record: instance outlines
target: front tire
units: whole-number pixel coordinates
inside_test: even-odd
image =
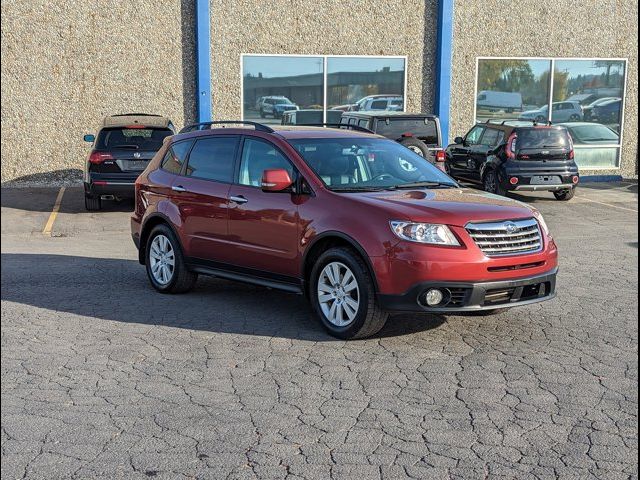
[[[333,248],[326,251],[318,258],[313,267],[310,280],[310,298],[314,312],[328,333],[340,339],[352,339],[365,338],[376,334],[382,329],[388,319],[388,313],[382,310],[377,304],[374,284],[366,264],[362,258],[350,249],[346,248]]]
[[[553,192],[556,199],[560,201],[568,201],[572,199],[575,195],[575,188],[571,188],[571,189]]]
[[[489,169],[485,174],[483,178],[483,185],[485,192],[492,193],[497,195],[504,196],[507,194],[507,190],[501,186],[497,172],[493,169]]]
[[[152,285],[156,290],[162,293],[186,293],[194,287],[198,277],[196,273],[189,271],[186,265],[180,244],[172,230],[166,225],[162,224],[155,227],[151,232],[148,238],[145,251],[145,262],[147,274]]]

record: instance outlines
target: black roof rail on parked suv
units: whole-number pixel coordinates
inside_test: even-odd
[[[376,133],[367,128],[356,125],[351,124],[331,123],[303,123],[301,124],[296,124],[296,126],[324,127],[330,128],[345,129],[350,129],[367,133],[372,133],[372,134]]]
[[[224,120],[226,121],[219,121],[201,122],[189,125],[184,127],[179,133],[181,134],[189,132],[196,130],[204,130],[203,126],[204,127],[210,127],[216,125],[231,125],[236,124],[253,126],[255,130],[270,133],[276,132],[271,128],[266,125],[256,122],[251,121],[229,120],[230,121]]]

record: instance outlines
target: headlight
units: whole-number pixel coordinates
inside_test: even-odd
[[[534,215],[543,230],[547,236],[550,236],[550,231],[542,215],[539,211],[534,211]]]
[[[398,237],[404,240],[420,243],[450,246],[460,246],[460,243],[450,229],[445,225],[422,223],[417,223],[398,221],[391,221],[390,224],[393,231]]]

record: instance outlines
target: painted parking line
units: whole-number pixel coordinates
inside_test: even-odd
[[[65,187],[61,187],[56,198],[54,205],[47,222],[42,232],[42,234],[47,236],[51,236],[54,223],[60,209],[61,202],[65,191]]]
[[[612,204],[591,199],[581,196],[576,198],[580,199],[578,200],[583,200],[589,202],[598,204],[609,207],[627,211],[638,213],[638,210],[633,209]]]

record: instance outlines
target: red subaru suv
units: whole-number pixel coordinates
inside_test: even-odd
[[[526,204],[488,193],[461,188],[455,181],[406,147],[357,127],[337,128],[283,126],[276,129],[252,122],[209,122],[185,128],[180,134],[168,138],[136,182],[136,207],[131,219],[132,235],[153,288],[164,293],[184,293],[193,287],[199,274],[243,281],[306,295],[317,317],[330,334],[343,339],[362,338],[379,332],[391,312],[488,312],[554,298],[558,250],[540,213]]]

